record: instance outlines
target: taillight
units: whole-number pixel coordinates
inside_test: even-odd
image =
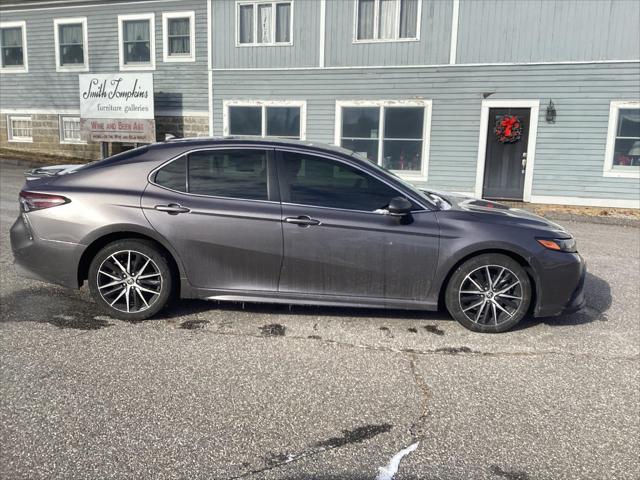
[[[19,199],[23,210],[26,212],[43,209],[65,204],[71,202],[68,198],[58,195],[26,191],[21,191],[19,195]]]

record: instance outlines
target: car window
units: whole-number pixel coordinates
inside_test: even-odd
[[[289,152],[282,152],[282,170],[281,174],[284,185],[284,191],[288,193],[288,202],[298,204],[366,211],[373,211],[387,206],[392,198],[400,195],[397,191],[380,181],[369,175],[343,163],[324,158]]]
[[[267,152],[263,150],[239,149],[231,149],[227,150],[214,150],[189,153],[188,182],[189,193],[225,197],[258,200],[268,200],[267,179]]]
[[[155,183],[164,187],[182,192],[186,192],[186,156],[184,156],[164,166],[158,170],[155,176]]]

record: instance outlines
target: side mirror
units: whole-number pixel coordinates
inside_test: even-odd
[[[409,214],[411,210],[412,206],[410,201],[403,197],[395,197],[391,199],[387,209],[390,215],[399,216],[404,216]]]

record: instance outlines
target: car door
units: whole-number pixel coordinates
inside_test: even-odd
[[[279,286],[280,293],[288,293],[388,299],[419,300],[427,297],[437,262],[438,244],[438,226],[435,214],[417,205],[410,221],[382,213],[392,198],[406,195],[373,175],[343,160],[293,151],[279,150],[277,154],[277,166],[282,204],[284,254]]]
[[[194,150],[163,166],[154,173],[142,199],[143,210],[151,225],[171,243],[182,259],[189,282],[195,287],[220,290],[244,290],[276,292],[282,256],[281,210],[273,165],[273,150],[247,147]]]

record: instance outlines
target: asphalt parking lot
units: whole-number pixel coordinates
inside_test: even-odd
[[[567,225],[576,236],[590,272],[586,284],[588,308],[576,314],[552,319],[528,319],[513,332],[485,336],[467,331],[443,313],[429,313],[183,301],[166,310],[159,318],[131,324],[102,316],[84,288],[76,292],[17,277],[13,270],[8,231],[17,214],[17,196],[24,168],[3,165],[1,173],[0,231],[1,299],[0,338],[0,477],[4,479],[237,479],[373,480],[398,451],[419,442],[404,458],[394,479],[492,479],[525,480],[569,478],[639,478],[640,398],[639,378],[640,232],[637,228],[577,223]]]

